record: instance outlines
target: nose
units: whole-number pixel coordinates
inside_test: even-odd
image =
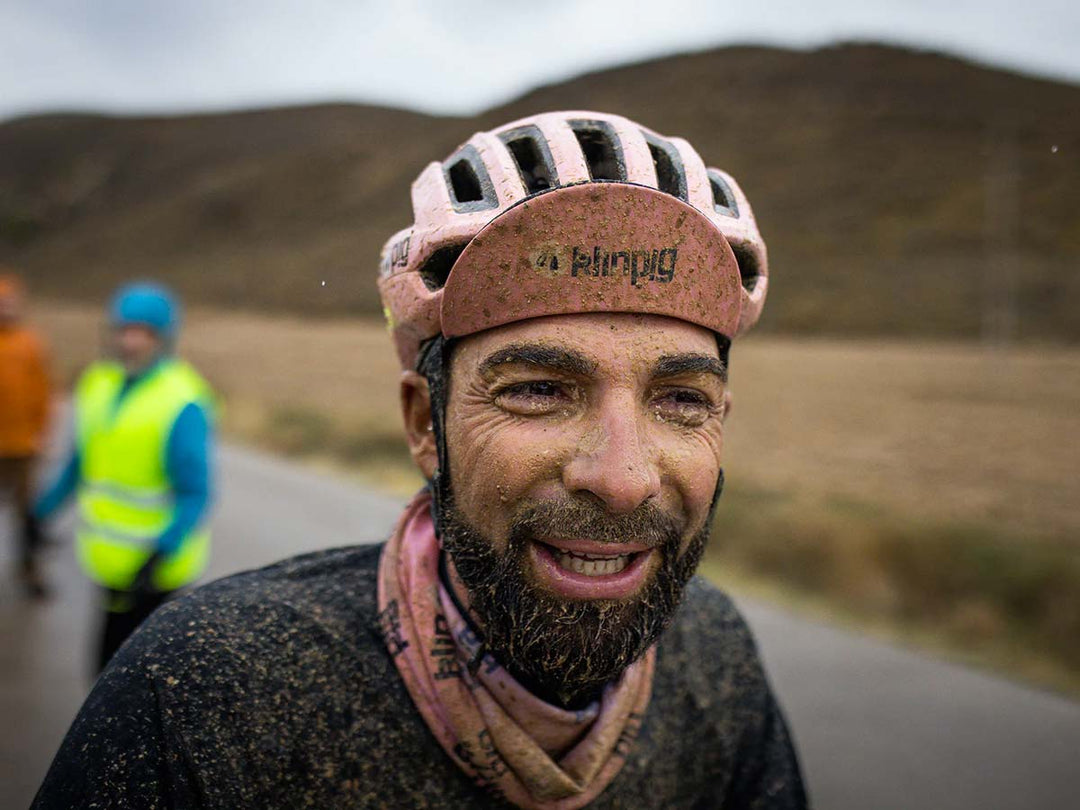
[[[660,474],[656,451],[649,436],[650,432],[645,413],[640,413],[632,397],[621,397],[605,405],[583,435],[573,455],[563,468],[563,483],[571,494],[588,493],[597,498],[613,513],[627,513],[660,494]]]

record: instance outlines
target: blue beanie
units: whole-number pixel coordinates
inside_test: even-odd
[[[142,325],[150,327],[162,338],[168,340],[175,338],[180,326],[181,312],[179,303],[170,291],[159,285],[152,283],[134,283],[120,288],[113,297],[109,310],[111,326],[116,327],[127,325]]]

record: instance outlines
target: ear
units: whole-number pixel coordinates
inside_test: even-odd
[[[722,407],[721,420],[723,423],[729,417],[733,408],[733,397],[730,389],[725,388]]]
[[[400,397],[407,442],[414,461],[427,479],[432,478],[438,465],[438,457],[435,439],[432,429],[432,420],[430,396],[427,380],[414,370],[404,371],[400,381]]]

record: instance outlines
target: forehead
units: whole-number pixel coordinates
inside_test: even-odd
[[[627,313],[605,313],[550,316],[510,324],[492,329],[461,339],[452,361],[456,371],[478,371],[482,362],[508,347],[522,345],[534,345],[555,348],[578,354],[595,365],[598,373],[648,370],[661,358],[682,354],[692,354],[719,357],[715,334],[705,328],[670,317]]]

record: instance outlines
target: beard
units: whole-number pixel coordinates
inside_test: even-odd
[[[668,625],[705,550],[711,519],[689,539],[684,550],[680,524],[654,504],[643,504],[630,515],[610,515],[599,504],[575,498],[564,502],[541,501],[526,504],[513,518],[505,551],[501,552],[460,514],[450,497],[443,505],[440,527],[441,540],[471,598],[471,609],[483,624],[481,634],[487,649],[519,682],[539,697],[567,708],[581,708],[648,650]],[[529,544],[547,537],[573,537],[610,543],[631,542],[646,544],[659,558],[659,565],[638,594],[620,600],[576,600],[559,597],[538,586],[532,579]]]

